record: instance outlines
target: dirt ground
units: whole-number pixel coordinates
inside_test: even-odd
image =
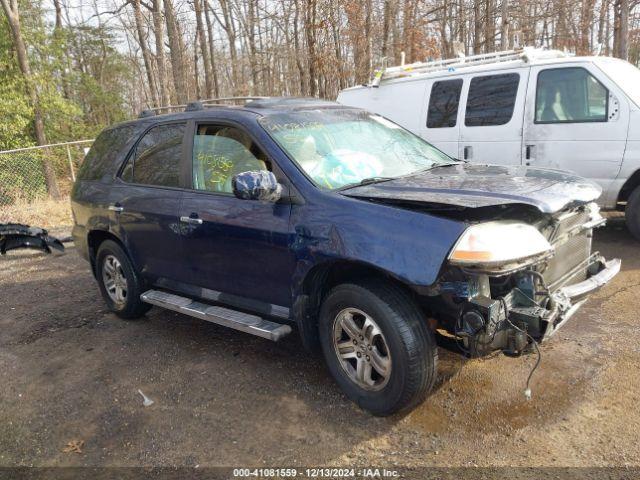
[[[327,466],[371,465],[408,467],[425,466],[640,466],[640,327],[637,311],[640,295],[640,244],[632,239],[618,218],[596,233],[595,247],[609,257],[623,258],[623,270],[612,283],[591,298],[579,313],[542,349],[542,362],[532,381],[533,398],[528,402],[523,395],[524,383],[535,356],[513,359],[501,355],[471,361],[441,348],[438,386],[428,400],[408,415],[375,419],[347,400],[329,376],[322,362],[305,355],[295,334],[278,344],[157,308],[140,321],[124,321],[107,312],[87,265],[70,245],[65,256],[49,256],[16,250],[0,260],[0,466]],[[84,440],[82,454],[62,452],[69,441]],[[138,388],[156,403],[144,408]]]

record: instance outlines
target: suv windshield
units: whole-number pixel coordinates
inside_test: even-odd
[[[370,181],[380,181],[407,175],[439,165],[453,163],[452,159],[420,138],[384,118],[361,110],[339,109],[318,110],[272,114],[261,118],[260,122],[275,140],[300,167],[320,188],[337,189]]]

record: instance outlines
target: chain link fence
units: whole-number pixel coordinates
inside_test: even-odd
[[[0,223],[11,222],[31,223],[36,224],[43,221],[48,225],[47,218],[52,211],[60,211],[60,218],[68,218],[68,198],[79,167],[83,160],[87,150],[94,140],[81,140],[42,146],[0,151]],[[60,195],[60,199],[53,199],[48,191],[45,162],[49,163]]]

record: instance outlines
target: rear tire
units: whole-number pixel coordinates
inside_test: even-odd
[[[343,284],[336,287],[327,295],[321,307],[319,322],[319,331],[322,348],[329,370],[347,396],[362,408],[376,415],[383,416],[412,409],[424,400],[434,385],[437,373],[437,349],[434,335],[428,328],[422,312],[409,295],[394,285],[376,281],[357,284]]]
[[[96,276],[101,293],[109,309],[121,318],[126,319],[134,319],[142,317],[152,306],[141,301],[140,296],[144,291],[143,283],[128,257],[120,245],[111,240],[105,240],[99,247],[96,257]]]
[[[628,199],[625,211],[625,220],[628,229],[637,240],[640,240],[640,187],[636,187],[632,192]]]

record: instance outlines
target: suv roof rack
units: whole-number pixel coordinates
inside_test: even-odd
[[[236,96],[234,97],[220,97],[194,101],[186,104],[170,105],[146,109],[140,112],[137,118],[145,118],[165,113],[170,113],[184,111],[197,111],[202,110],[207,107],[223,106],[227,103],[241,102],[245,103],[251,101],[268,99],[270,97],[254,96]]]
[[[246,106],[252,108],[268,108],[287,107],[293,109],[299,108],[300,109],[311,107],[332,106],[336,106],[335,102],[320,99],[313,97],[267,97],[260,99],[255,99],[246,103]]]
[[[570,54],[557,50],[538,49],[529,47],[525,47],[513,50],[453,58],[426,62],[418,62],[410,64],[390,67],[384,67],[376,71],[372,80],[368,86],[373,87],[378,87],[382,81],[397,78],[409,77],[414,75],[430,73],[441,71],[452,71],[455,69],[463,68],[487,64],[520,60],[525,62],[529,62],[538,59],[560,58],[569,57]]]

